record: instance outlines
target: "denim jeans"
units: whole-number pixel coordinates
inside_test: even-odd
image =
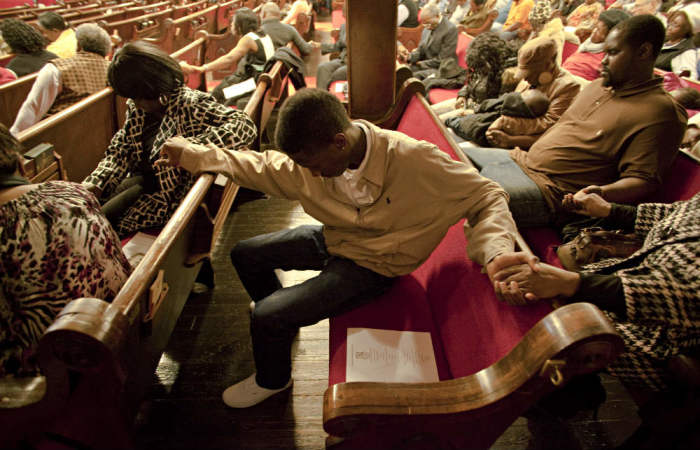
[[[509,207],[515,221],[519,228],[543,226],[554,224],[556,218],[546,202],[538,186],[518,165],[510,156],[510,151],[501,149],[461,146],[463,150],[483,176],[499,183],[510,196]]]
[[[391,286],[393,278],[384,276],[362,267],[348,259],[331,255],[327,252],[321,226],[302,226],[296,228],[262,235],[239,242],[231,253],[233,264],[245,288],[255,303],[255,308],[251,315],[251,334],[257,373],[256,380],[258,385],[271,389],[282,388],[291,377],[291,346],[299,327],[311,325],[323,319],[337,315],[366,303],[387,290]],[[320,275],[294,286],[283,288],[274,272],[275,269],[290,270],[321,270]]]

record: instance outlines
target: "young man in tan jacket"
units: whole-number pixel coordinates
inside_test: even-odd
[[[291,385],[291,346],[298,329],[366,303],[388,289],[395,277],[410,273],[426,260],[451,226],[464,217],[469,258],[486,265],[490,276],[503,267],[531,260],[526,256],[513,256],[516,227],[509,211],[507,194],[495,183],[481,176],[470,166],[452,159],[433,144],[412,139],[399,132],[384,130],[362,120],[350,121],[342,105],[331,93],[316,89],[304,89],[285,101],[280,111],[276,137],[280,151],[253,152],[224,150],[213,146],[193,145],[183,139],[173,138],[164,145],[159,163],[183,167],[193,173],[209,171],[223,173],[242,186],[300,202],[306,212],[321,222],[324,226],[305,226],[264,235],[239,242],[232,252],[233,263],[254,304],[251,316],[251,330],[257,373],[227,389],[222,396],[225,404],[237,408],[252,406]],[[273,270],[321,270],[318,276],[296,286],[282,288]]]

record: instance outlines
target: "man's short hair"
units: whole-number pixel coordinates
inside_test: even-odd
[[[78,44],[83,51],[94,53],[105,57],[111,51],[111,40],[109,34],[104,29],[97,25],[92,23],[86,23],[78,26],[75,30],[76,39]]]
[[[639,48],[643,43],[648,42],[652,47],[653,57],[654,61],[662,48],[665,37],[665,28],[661,21],[655,16],[646,14],[634,16],[617,24],[613,29],[618,31],[623,42],[630,45],[635,48]]]
[[[440,12],[439,8],[435,5],[433,4],[429,4],[425,6],[424,6],[421,11],[421,18],[431,17],[435,17],[439,16]]]
[[[44,28],[49,30],[62,31],[68,28],[68,25],[64,19],[57,13],[52,11],[48,11],[43,13],[38,16],[38,23]]]
[[[279,7],[276,2],[269,1],[262,6],[262,12],[264,17],[272,16],[274,17],[278,17],[278,19],[281,15],[281,12]]]
[[[284,102],[280,110],[276,133],[276,142],[279,149],[290,155],[305,151],[314,151],[320,146],[332,143],[335,135],[342,132],[350,126],[350,122],[344,107],[336,97],[326,90],[306,88],[299,91]]]

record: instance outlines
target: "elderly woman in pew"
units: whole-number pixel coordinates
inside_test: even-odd
[[[235,105],[240,109],[244,108],[249,98],[250,91],[229,95],[228,91],[224,92],[225,88],[243,82],[252,78],[256,81],[265,64],[274,54],[275,50],[272,38],[261,29],[258,16],[249,8],[239,8],[236,13],[232,25],[232,34],[239,38],[235,47],[226,54],[213,61],[200,66],[191,65],[184,62],[180,63],[182,70],[188,73],[196,72],[204,73],[216,70],[235,68],[235,73],[225,78],[212,92],[213,97],[222,104]]]
[[[114,225],[119,235],[124,236],[141,229],[161,226],[165,224],[193,183],[193,177],[181,169],[154,166],[162,145],[171,137],[180,136],[192,143],[211,144],[230,149],[241,149],[250,144],[256,136],[256,127],[246,113],[228,108],[218,103],[208,94],[190,89],[184,85],[184,76],[177,61],[157,47],[142,41],[136,41],[127,44],[116,54],[108,70],[109,83],[118,95],[128,98],[125,124],[115,135],[96,169],[82,182],[104,202],[103,211]]]
[[[558,298],[570,302],[584,301],[594,303],[606,313],[625,342],[626,351],[607,369],[626,385],[638,389],[665,392],[656,400],[671,401],[665,406],[653,403],[640,408],[643,421],[636,438],[644,437],[644,430],[659,425],[658,415],[670,407],[679,407],[668,391],[680,390],[681,400],[687,399],[687,392],[675,382],[669,362],[679,355],[696,355],[700,338],[700,307],[698,300],[700,283],[700,192],[689,200],[671,204],[645,203],[635,206],[611,204],[597,194],[585,189],[564,198],[563,205],[589,216],[603,218],[612,229],[623,229],[643,239],[642,247],[627,258],[608,259],[585,266],[581,272],[575,272],[540,263],[532,267],[524,265],[508,268],[495,274],[495,288],[508,303],[521,305],[545,299]],[[676,448],[670,440],[663,440],[654,446],[624,446],[618,448]],[[663,427],[675,427],[680,416],[674,422],[664,421]],[[697,406],[693,410],[697,421]]]
[[[0,24],[0,33],[5,41],[16,56],[9,61],[6,68],[14,72],[17,77],[21,77],[35,72],[39,70],[50,60],[57,58],[57,55],[46,50],[48,42],[39,32],[29,25],[22,21],[15,19],[5,19]]]
[[[550,102],[548,110],[543,116],[535,118],[499,117],[490,127],[486,135],[489,142],[495,147],[507,149],[518,147],[525,149],[530,147],[537,139],[543,133],[556,123],[572,102],[580,90],[581,86],[572,76],[569,72],[561,68],[557,63],[557,44],[553,39],[546,37],[539,37],[526,42],[520,49],[518,53],[518,68],[515,77],[521,80],[516,88],[516,92],[522,92],[528,89],[538,89],[546,94]],[[527,129],[527,134],[511,134],[510,130],[520,130]]]
[[[693,38],[694,34],[700,31],[700,4],[694,3],[675,11],[669,16],[665,42],[656,61],[655,67],[663,70],[670,71],[680,75],[698,79],[697,64],[698,60],[696,47]]]
[[[91,193],[79,184],[61,181],[33,184],[19,175],[22,147],[4,125],[0,125],[0,376],[12,374],[18,376],[37,374],[38,367],[35,352],[38,339],[65,305],[72,300],[81,297],[93,297],[111,301],[129,275],[130,267],[122,251],[118,237],[100,210],[99,204]]]

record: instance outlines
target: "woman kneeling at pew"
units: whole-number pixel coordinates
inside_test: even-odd
[[[230,149],[240,149],[250,144],[256,136],[256,129],[251,119],[243,112],[230,109],[218,103],[208,94],[190,89],[184,85],[184,76],[179,63],[157,47],[141,41],[127,43],[115,56],[108,70],[109,83],[118,95],[128,98],[125,125],[116,133],[98,166],[84,181],[84,185],[103,201],[103,211],[122,237],[140,229],[158,227],[165,224],[193,183],[193,177],[179,168],[154,166],[162,146],[170,137],[179,136],[194,144],[211,144]]]
[[[30,376],[37,374],[36,345],[40,337],[65,305],[75,298],[88,297],[112,300],[129,275],[130,266],[123,253],[117,235],[101,213],[95,197],[79,184],[62,181],[52,181],[40,184],[32,184],[18,174],[22,147],[5,126],[0,125],[0,375]]]

